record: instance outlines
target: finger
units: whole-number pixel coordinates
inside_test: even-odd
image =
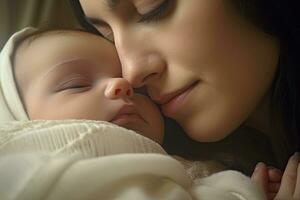
[[[269,182],[268,187],[268,192],[269,192],[277,193],[278,192],[280,187],[280,183],[276,182],[277,183],[271,182]]]
[[[300,164],[298,161],[297,174],[297,178],[295,191],[294,196],[295,199],[300,199]]]
[[[269,200],[273,200],[275,197],[277,193],[267,193],[267,199]]]
[[[274,182],[280,182],[282,178],[283,173],[282,172],[281,170],[271,167],[268,167],[268,171],[269,181]]]
[[[268,190],[268,177],[267,166],[263,163],[261,162],[257,164],[251,178],[253,181],[254,182],[260,186],[267,194]]]
[[[280,199],[288,199],[292,197],[294,193],[295,189],[296,180],[297,176],[297,170],[299,158],[299,156],[296,152],[289,160],[286,168],[283,175],[280,188],[278,193],[276,197]]]

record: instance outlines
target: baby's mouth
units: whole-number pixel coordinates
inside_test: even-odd
[[[136,108],[132,105],[125,105],[121,107],[121,108],[118,112],[113,118],[110,122],[118,125],[123,127],[130,128],[125,124],[134,124],[144,122],[146,122],[144,118],[140,115]]]

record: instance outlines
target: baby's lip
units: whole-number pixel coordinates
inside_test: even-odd
[[[145,122],[146,122],[145,120],[139,113],[135,106],[131,104],[126,104],[121,107],[117,113],[110,122],[114,123],[115,122],[120,119],[125,117],[130,118],[137,118]]]

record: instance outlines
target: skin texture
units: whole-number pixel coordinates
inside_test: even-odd
[[[153,103],[146,97],[135,93],[126,79],[121,78],[121,68],[117,54],[113,45],[104,39],[88,33],[71,31],[57,32],[53,31],[38,37],[31,42],[27,40],[20,45],[16,52],[15,59],[15,74],[20,93],[30,119],[83,119],[108,121],[129,129],[136,131],[149,138],[159,143],[162,143],[164,132],[163,121],[159,111]]]
[[[167,2],[160,0],[142,0],[138,1],[128,0],[121,1],[113,8],[109,8],[109,4],[104,0],[79,0],[86,16],[93,19],[91,23],[108,39],[114,42],[122,65],[122,75],[135,87],[146,86],[152,99],[161,105],[162,110],[165,115],[176,120],[190,137],[198,141],[207,142],[218,141],[226,137],[242,124],[247,123],[251,126],[263,132],[268,121],[266,108],[269,103],[267,97],[276,72],[279,54],[279,45],[276,39],[258,29],[240,16],[227,0],[176,0]],[[167,3],[163,12],[153,20],[145,19],[145,15],[161,5],[161,3]],[[175,102],[170,100],[184,92],[188,88],[192,88]]]

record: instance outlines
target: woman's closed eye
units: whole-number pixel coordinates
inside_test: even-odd
[[[169,8],[170,0],[164,0],[163,2],[149,11],[145,13],[140,13],[141,18],[140,18],[138,22],[141,23],[147,23],[154,22],[159,20],[163,17],[165,13],[168,9]]]
[[[159,5],[153,4],[156,6],[150,5],[141,5],[137,6],[138,18],[138,23],[146,23],[157,22],[165,16],[169,9],[171,2],[171,0],[162,0]],[[92,18],[88,18],[89,23],[93,25],[105,38],[112,42],[114,42],[114,34],[112,29],[109,25],[104,22],[103,21]]]

